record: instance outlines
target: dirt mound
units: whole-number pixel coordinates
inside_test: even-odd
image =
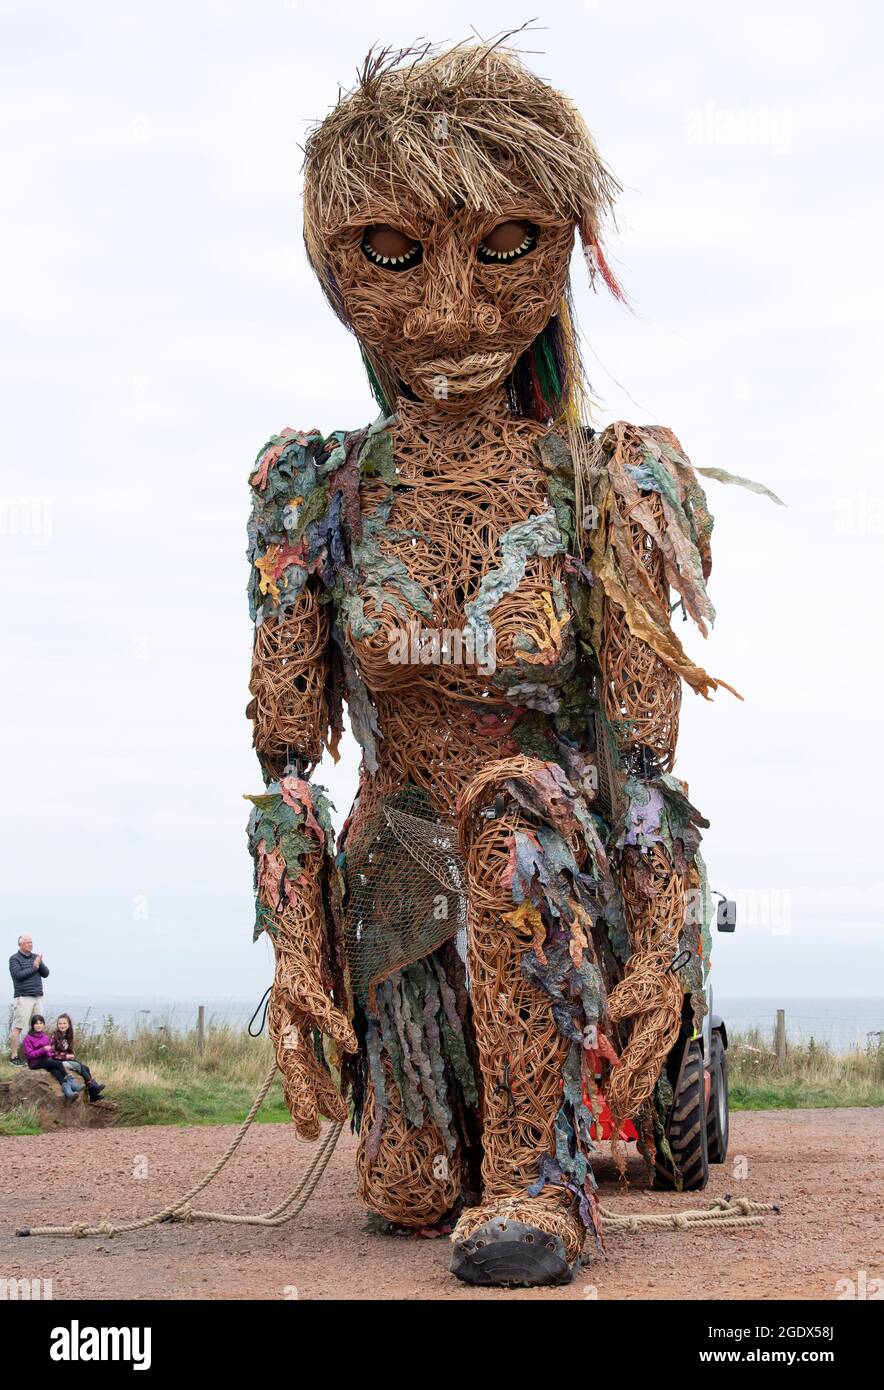
[[[114,1124],[118,1107],[108,1101],[87,1102],[85,1091],[81,1091],[73,1102],[69,1102],[63,1094],[59,1083],[46,1071],[14,1068],[11,1073],[0,1078],[0,1113],[6,1113],[19,1107],[31,1109],[36,1113],[41,1129],[100,1127]]]

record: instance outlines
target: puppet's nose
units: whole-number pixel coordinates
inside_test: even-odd
[[[414,341],[427,340],[438,346],[451,346],[461,344],[495,333],[500,328],[501,316],[496,306],[488,304],[465,305],[461,312],[420,306],[412,310],[405,318],[402,329],[404,338]]]
[[[436,348],[446,348],[466,344],[472,336],[475,304],[470,267],[464,255],[464,249],[453,236],[447,245],[437,246],[425,259],[427,275],[426,290],[423,304],[415,307],[405,318],[402,329],[405,338],[411,340],[425,339]]]
[[[419,306],[409,312],[403,323],[402,330],[404,338],[411,341],[429,340],[434,347],[451,346],[468,341],[469,335],[469,315],[461,311],[458,306],[444,307]]]

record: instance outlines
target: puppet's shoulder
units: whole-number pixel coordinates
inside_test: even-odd
[[[342,430],[325,437],[318,429],[300,430],[287,427],[269,438],[259,451],[249,474],[253,504],[268,510],[276,503],[289,504],[295,495],[314,491],[330,458],[346,436]]]
[[[625,611],[632,634],[648,642],[667,664],[674,665],[687,680],[689,665],[671,626],[667,593],[649,581],[648,555],[658,553],[661,572],[658,580],[674,592],[705,636],[716,615],[705,586],[711,570],[711,536],[713,521],[699,477],[675,433],[662,426],[639,426],[619,420],[593,436],[588,448],[587,488],[591,515],[588,534],[592,570],[607,599]]]
[[[248,557],[251,568],[249,594],[252,619],[259,622],[272,615],[281,617],[298,596],[309,574],[323,571],[330,553],[330,476],[343,454],[348,432],[340,431],[325,436],[318,429],[300,430],[287,427],[268,439],[259,451],[249,475],[251,509],[248,524]]]
[[[710,536],[714,525],[700,477],[675,433],[667,427],[654,425],[641,426],[618,420],[597,434],[589,443],[589,489],[593,499],[595,526],[605,532],[618,523],[638,523],[649,539],[668,554],[685,556],[685,547],[698,578],[705,582],[711,570]],[[656,505],[649,505],[656,495]]]
[[[299,430],[288,427],[271,436],[259,451],[249,475],[253,504],[269,511],[275,505],[290,506],[296,496],[306,500],[319,489],[328,490],[328,480],[343,470],[349,470],[367,477],[390,474],[393,454],[392,439],[392,418],[381,417],[367,427],[354,430],[337,430],[325,436],[319,429]]]
[[[600,431],[585,431],[590,479],[604,487],[613,486],[617,494],[639,492],[657,492],[670,499],[678,496],[683,499],[689,492],[702,491],[697,472],[676,434],[667,427],[655,425],[639,425],[617,420]]]
[[[671,555],[673,572],[681,568],[686,559],[707,580],[711,567],[710,537],[714,525],[703,484],[704,479],[736,485],[782,505],[781,499],[763,484],[718,468],[694,466],[676,434],[669,428],[656,425],[637,426],[619,420],[593,436],[588,445],[588,479],[599,522],[616,516],[621,520],[640,521],[652,539]],[[646,503],[655,493],[660,501],[651,509]]]
[[[695,509],[695,520],[701,529],[711,531],[712,520],[709,514],[701,478],[738,486],[783,505],[781,499],[764,484],[719,468],[694,466],[676,434],[667,427],[656,425],[640,426],[618,420],[599,432],[586,430],[590,476],[597,477],[602,486],[611,485],[619,495],[633,496],[635,490],[646,493],[657,492],[675,511]]]
[[[668,590],[673,589],[705,635],[715,616],[705,585],[711,566],[709,539],[713,524],[698,477],[673,431],[659,426],[637,426],[620,420],[599,431],[588,429],[548,432],[540,447],[551,501],[571,555],[572,588],[586,607],[588,629],[596,651],[602,650],[606,604],[623,611],[631,634],[651,647],[663,661],[698,689],[714,688],[715,682],[689,660],[671,626]],[[657,585],[649,579],[649,557],[657,551],[662,571]]]
[[[706,586],[712,563],[710,544],[713,522],[700,476],[742,486],[780,502],[766,486],[715,468],[695,468],[673,430],[660,426],[638,426],[621,421],[608,426],[588,442],[587,490],[591,500],[591,523],[588,529],[592,572],[607,601],[624,610],[631,633],[652,647],[662,661],[705,695],[719,683],[688,659],[671,624],[669,599],[674,591],[685,614],[691,616],[705,637],[716,616]],[[661,594],[648,582],[647,555],[657,552],[666,588]]]
[[[368,427],[350,431],[338,430],[326,435],[317,429],[299,430],[288,427],[269,438],[259,451],[249,476],[252,503],[248,526],[248,557],[251,563],[250,604],[253,620],[260,622],[272,615],[280,617],[292,606],[311,574],[327,590],[334,590],[350,544],[362,538],[361,481],[380,478],[389,490],[397,483],[393,456],[391,419],[381,417]]]
[[[650,524],[653,540],[662,540],[661,530],[674,524],[688,531],[701,556],[701,567],[708,575],[709,555],[708,540],[712,524],[700,481],[678,438],[670,429],[658,426],[638,426],[620,420],[599,431],[589,427],[566,430],[554,427],[543,436],[540,447],[551,501],[564,534],[570,543],[573,534],[587,542],[591,533],[609,527],[616,518],[650,519],[656,511],[657,525]],[[659,493],[664,508],[647,506],[648,494]]]

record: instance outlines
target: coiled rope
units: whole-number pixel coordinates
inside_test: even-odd
[[[765,1215],[779,1212],[779,1205],[753,1202],[746,1198],[735,1199],[727,1196],[712,1200],[706,1207],[671,1213],[647,1213],[637,1214],[619,1213],[600,1206],[599,1211],[605,1231],[637,1231],[644,1227],[670,1228],[679,1230],[698,1229],[746,1228],[763,1225]]]

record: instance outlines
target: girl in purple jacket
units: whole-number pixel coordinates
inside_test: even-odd
[[[52,1056],[52,1043],[45,1031],[45,1020],[41,1014],[34,1014],[31,1019],[30,1030],[23,1039],[23,1048],[29,1069],[48,1070],[61,1085],[64,1093],[68,1101],[74,1101],[80,1088],[73,1077],[67,1073],[63,1063]]]

